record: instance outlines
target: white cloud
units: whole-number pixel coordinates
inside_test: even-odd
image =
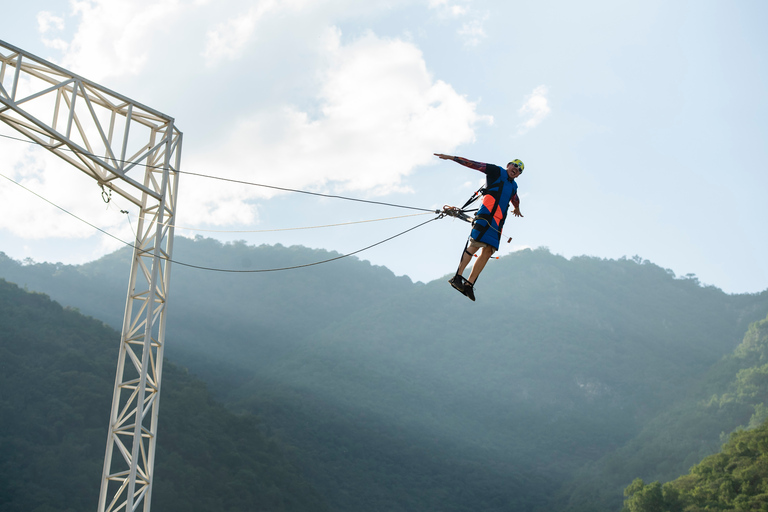
[[[258,23],[267,13],[278,5],[275,0],[265,0],[252,7],[245,13],[218,24],[206,34],[206,46],[203,53],[207,65],[212,66],[221,59],[233,60],[240,57],[244,46],[248,43]]]
[[[216,4],[192,0],[138,0],[134,2],[84,0],[73,2],[71,16],[80,20],[62,58],[62,66],[123,93],[120,83],[131,76],[152,78],[169,70],[146,65],[172,37],[186,53],[173,53],[174,69],[184,73],[171,85],[164,79],[146,89],[156,95],[174,94],[180,81],[202,101],[215,101],[213,108],[228,112],[237,105],[237,117],[222,116],[214,130],[211,123],[200,123],[197,140],[213,141],[206,152],[185,144],[182,169],[292,187],[376,195],[404,189],[403,178],[420,165],[432,163],[435,150],[445,152],[474,140],[476,125],[492,120],[477,113],[477,105],[431,75],[420,51],[413,43],[377,37],[373,32],[343,44],[339,30],[325,28],[325,40],[317,42],[328,15],[316,22],[319,6],[309,0],[265,1],[239,11],[250,15],[236,38],[222,40],[230,15],[202,16],[221,9]],[[280,67],[261,71],[266,84],[286,71],[307,78],[308,84],[316,84],[313,97],[304,96],[309,85],[298,95],[275,95],[269,104],[259,100],[259,93],[235,97],[211,96],[194,81],[208,73],[204,66],[192,67],[201,60],[206,34],[218,29],[220,46],[208,46],[210,58],[252,60],[255,53],[275,52],[268,40],[252,46],[250,37],[268,22],[272,33],[287,38],[283,26],[307,37],[299,41],[300,59],[288,52],[278,60]],[[130,239],[124,217],[105,210],[96,183],[44,151],[43,157],[26,151],[6,161],[17,170],[15,177],[35,191],[107,230],[113,229]],[[259,217],[255,202],[267,195],[260,189],[186,177],[181,182],[185,225],[252,223]],[[22,237],[92,237],[94,230],[53,209],[41,217],[39,200],[10,184],[0,184],[0,201],[14,213],[0,220],[0,227]],[[48,33],[59,28],[59,17],[45,14],[40,24]],[[189,111],[171,112],[185,130],[196,105],[188,105]],[[322,2],[324,9],[342,11],[348,0]],[[231,77],[229,84],[253,79],[250,70]],[[92,191],[96,201],[81,202],[84,191]],[[153,100],[135,98],[157,108]]]
[[[487,37],[484,28],[484,23],[487,18],[487,15],[481,19],[474,19],[463,24],[458,33],[464,40],[465,45],[470,46],[470,47],[479,45],[481,41]]]
[[[64,19],[55,15],[48,11],[42,11],[37,14],[38,29],[41,34],[44,34],[53,29],[60,30],[64,30]]]
[[[312,10],[333,9],[333,1],[323,0],[261,0],[257,2],[246,2],[247,9],[228,19],[219,23],[206,33],[206,44],[202,54],[208,66],[215,65],[220,59],[235,60],[242,56],[244,49],[252,40],[256,34],[259,23],[270,15],[287,12],[297,16],[302,14],[311,16]],[[345,2],[341,1],[342,7]]]
[[[457,33],[468,47],[473,47],[479,45],[481,41],[487,37],[484,26],[484,24],[489,17],[489,13],[481,14],[472,9],[470,5],[471,0],[429,0],[429,7],[438,11],[440,16],[453,19],[460,20],[462,23]]]
[[[37,14],[38,30],[41,35],[43,43],[48,47],[61,51],[66,51],[68,44],[62,38],[48,38],[44,36],[53,31],[62,31],[65,27],[65,23],[64,19],[47,11],[42,11]]]
[[[51,202],[87,221],[130,242],[133,236],[123,214],[115,207],[108,208],[101,197],[101,191],[93,180],[39,147],[13,141],[3,141],[0,150],[16,162],[14,168],[4,171],[4,175]],[[6,214],[0,216],[0,228],[20,237],[31,240],[50,238],[88,238],[97,233],[95,229],[67,214],[28,191],[5,179],[0,179],[0,201]],[[101,241],[107,250],[113,250],[124,245],[112,238]],[[115,196],[114,201],[123,208],[129,207],[128,202]]]
[[[550,114],[551,110],[547,99],[548,89],[546,86],[542,85],[535,88],[531,94],[527,96],[526,100],[522,107],[518,110],[519,115],[526,120],[518,126],[518,135],[524,134],[533,128],[537,126]]]
[[[356,0],[222,0],[215,2],[203,0],[70,0],[71,10],[67,15],[78,25],[74,35],[68,43],[57,39],[55,46],[65,54],[59,64],[99,83],[107,78],[136,76],[143,72],[177,69],[178,61],[183,59],[184,67],[195,69],[200,56],[210,66],[221,60],[238,60],[263,27],[271,37],[283,27],[283,32],[298,32],[299,39],[303,34],[300,27],[325,26],[328,19],[359,13],[377,12],[391,7],[392,0],[379,0],[361,3]],[[38,26],[47,31],[65,21],[58,15],[43,11],[39,16]],[[281,50],[268,47],[272,41],[264,40],[260,51],[268,48],[272,54]],[[156,63],[150,70],[147,65],[150,61]]]
[[[395,39],[382,39],[371,33],[347,45],[342,45],[339,32],[334,30],[328,40],[328,64],[319,98],[319,114],[316,118],[293,106],[283,106],[245,116],[239,120],[212,154],[195,156],[186,166],[198,172],[224,174],[240,179],[303,188],[343,191],[368,191],[374,194],[383,194],[401,188],[401,179],[417,167],[431,162],[435,151],[448,151],[461,144],[473,141],[475,124],[491,120],[476,113],[476,105],[457,93],[451,86],[430,76],[420,51],[413,44]],[[185,185],[185,195],[198,206],[195,212],[184,212],[191,222],[231,222],[231,218],[218,215],[217,205],[224,203],[244,205],[238,211],[239,216],[247,216],[247,202],[265,191],[221,184],[203,188]]]
[[[62,64],[66,68],[74,70],[80,75],[98,82],[107,77],[136,75],[141,72],[150,55],[164,50],[164,45],[158,45],[158,35],[167,33],[180,14],[186,9],[192,8],[191,2],[185,2],[177,0],[134,0],[130,2],[109,0],[72,0],[72,16],[79,16],[78,28],[72,40],[68,45]]]
[[[429,8],[438,10],[441,14],[455,17],[464,14],[468,13],[468,8],[466,5],[472,0],[429,0]]]
[[[450,6],[450,10],[451,14],[455,17],[459,17],[460,16],[465,15],[469,12],[467,7],[466,7],[459,5],[452,5],[454,6]]]

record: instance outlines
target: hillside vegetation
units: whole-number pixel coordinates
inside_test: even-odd
[[[687,474],[662,485],[658,480],[646,486],[642,478],[638,478],[623,491],[627,497],[624,508],[626,512],[694,512],[702,510],[768,510],[768,403],[768,318],[751,325],[741,345],[723,362],[736,371],[734,377],[722,395],[714,395],[704,406],[709,414],[717,414],[725,410],[742,417],[751,414],[747,430],[740,429],[732,434],[719,453],[711,455],[692,467]]]
[[[332,509],[341,512],[365,510],[526,511],[544,510],[615,511],[621,507],[624,489],[635,477],[673,479],[719,448],[722,433],[748,423],[755,410],[701,405],[716,395],[721,402],[736,370],[730,356],[751,324],[768,313],[768,293],[732,296],[637,258],[612,260],[585,257],[566,259],[543,250],[524,250],[490,263],[477,286],[478,301],[473,304],[442,280],[422,285],[352,258],[293,272],[238,275],[209,273],[175,266],[169,308],[166,355],[209,383],[211,390],[233,411],[257,416],[268,433],[295,447],[298,467]],[[23,264],[0,256],[0,275],[119,327],[121,322],[130,252],[120,251],[87,265]],[[196,264],[239,269],[287,266],[325,259],[329,254],[300,247],[260,246],[178,238],[174,258]]]
[[[7,512],[41,512],[90,510],[96,508],[106,440],[119,334],[99,321],[60,306],[43,294],[26,292],[0,278],[0,510]],[[153,505],[156,510],[186,512],[275,510],[300,512],[329,510],[316,491],[303,479],[291,453],[293,449],[268,435],[254,416],[234,415],[213,399],[203,383],[175,365],[165,363],[162,416],[157,455]]]
[[[638,436],[617,450],[579,472],[574,480],[561,491],[561,497],[569,503],[570,509],[585,512],[594,509],[596,503],[602,503],[603,508],[614,502],[618,489],[627,485],[629,477],[638,477],[642,481],[670,481],[685,473],[703,458],[720,450],[720,445],[732,431],[760,426],[768,417],[768,408],[765,402],[768,395],[768,328],[768,318],[750,325],[740,345],[710,368],[684,398],[646,424]]]

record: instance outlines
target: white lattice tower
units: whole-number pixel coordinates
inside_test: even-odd
[[[165,329],[182,140],[182,134],[175,128],[173,118],[167,116],[0,40],[0,120],[93,178],[103,187],[111,190],[140,207],[121,339],[98,508],[99,512],[150,510],[164,346]]]

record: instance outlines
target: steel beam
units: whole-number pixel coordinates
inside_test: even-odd
[[[174,119],[0,40],[0,120],[94,179],[103,187],[109,188],[140,208],[119,351],[107,442],[98,505],[98,512],[150,510],[157,436],[158,414],[165,341],[165,332],[182,141],[182,135],[175,127]]]

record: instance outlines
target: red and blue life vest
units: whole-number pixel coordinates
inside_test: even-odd
[[[514,179],[510,179],[506,171],[500,167],[492,164],[485,164],[486,183],[482,204],[474,218],[471,238],[476,241],[488,244],[498,251],[500,239],[510,202],[518,204],[517,193],[518,186]]]

